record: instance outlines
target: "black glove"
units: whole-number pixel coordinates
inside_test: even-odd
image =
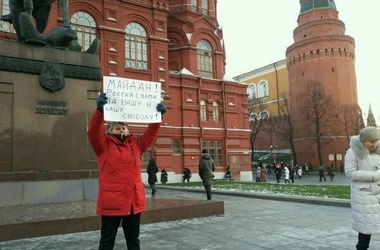
[[[102,93],[98,96],[97,101],[97,110],[102,113],[104,112],[103,106],[107,103],[108,98],[107,98],[105,93]]]
[[[158,103],[157,107],[157,111],[161,112],[161,115],[164,115],[165,114],[167,110],[164,104],[160,103]]]

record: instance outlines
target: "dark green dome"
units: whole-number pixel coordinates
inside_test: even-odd
[[[300,0],[301,8],[301,14],[305,12],[307,12],[314,9],[325,8],[330,8],[336,11],[337,10],[336,7],[334,0]]]

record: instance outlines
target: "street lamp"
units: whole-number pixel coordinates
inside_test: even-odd
[[[275,166],[276,164],[276,151],[275,150],[279,147],[276,145],[271,145],[271,147],[270,145],[271,153],[273,155],[274,161]]]
[[[254,134],[253,130],[254,122],[258,120],[258,117],[256,113],[251,112],[249,115],[249,119],[250,129],[250,136],[251,152],[251,167],[253,167],[254,161],[254,149],[253,140]]]

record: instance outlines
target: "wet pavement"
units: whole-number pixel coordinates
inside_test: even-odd
[[[228,193],[215,192],[213,200],[224,200],[225,210],[224,215],[155,223],[141,225],[141,250],[165,249],[169,250],[186,249],[195,250],[230,249],[285,250],[289,249],[304,250],[314,249],[327,250],[344,250],[355,249],[357,234],[351,227],[351,209],[346,205],[324,205],[323,199],[314,198],[314,204],[282,200],[259,199],[248,196],[243,197]],[[62,249],[83,250],[97,249],[99,238],[99,230],[86,232],[1,242],[0,250],[13,250],[34,249],[43,250]],[[205,199],[205,192],[192,192],[181,190],[165,189],[158,187],[158,196],[170,198],[197,199]],[[337,184],[342,185],[348,184],[348,180],[342,175],[337,174],[336,179],[332,182],[323,182],[319,185]],[[115,249],[126,249],[123,233],[119,230],[116,242]],[[380,236],[373,235],[369,249],[380,249]],[[313,183],[318,184],[319,180],[312,176],[302,178],[302,183]]]

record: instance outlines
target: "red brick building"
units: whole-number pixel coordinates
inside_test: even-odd
[[[77,33],[79,43],[85,52],[96,36],[100,39],[99,58],[103,75],[115,76],[152,81],[162,82],[162,89],[165,93],[164,103],[169,110],[164,117],[160,136],[150,150],[142,157],[146,168],[148,158],[154,157],[160,167],[165,167],[169,174],[169,181],[181,181],[182,170],[186,167],[197,173],[198,161],[202,149],[207,148],[216,162],[216,175],[221,178],[225,171],[225,167],[229,164],[236,179],[251,180],[249,134],[246,85],[230,80],[223,79],[225,72],[225,50],[222,31],[218,24],[216,6],[216,0],[126,0],[118,1],[108,0],[102,1],[85,0],[81,1],[69,1],[69,11],[71,26]],[[61,26],[63,22],[60,5],[55,2],[52,7],[47,32],[54,26]],[[0,21],[0,41],[16,40],[16,36],[8,23]],[[1,15],[9,13],[8,1],[1,1]],[[145,128],[139,124],[130,125],[132,132],[137,134]],[[98,90],[89,90],[94,100]],[[89,115],[95,106],[95,99],[92,106],[88,105]],[[94,161],[95,157],[91,152],[88,161]],[[96,164],[92,165],[96,170]]]

